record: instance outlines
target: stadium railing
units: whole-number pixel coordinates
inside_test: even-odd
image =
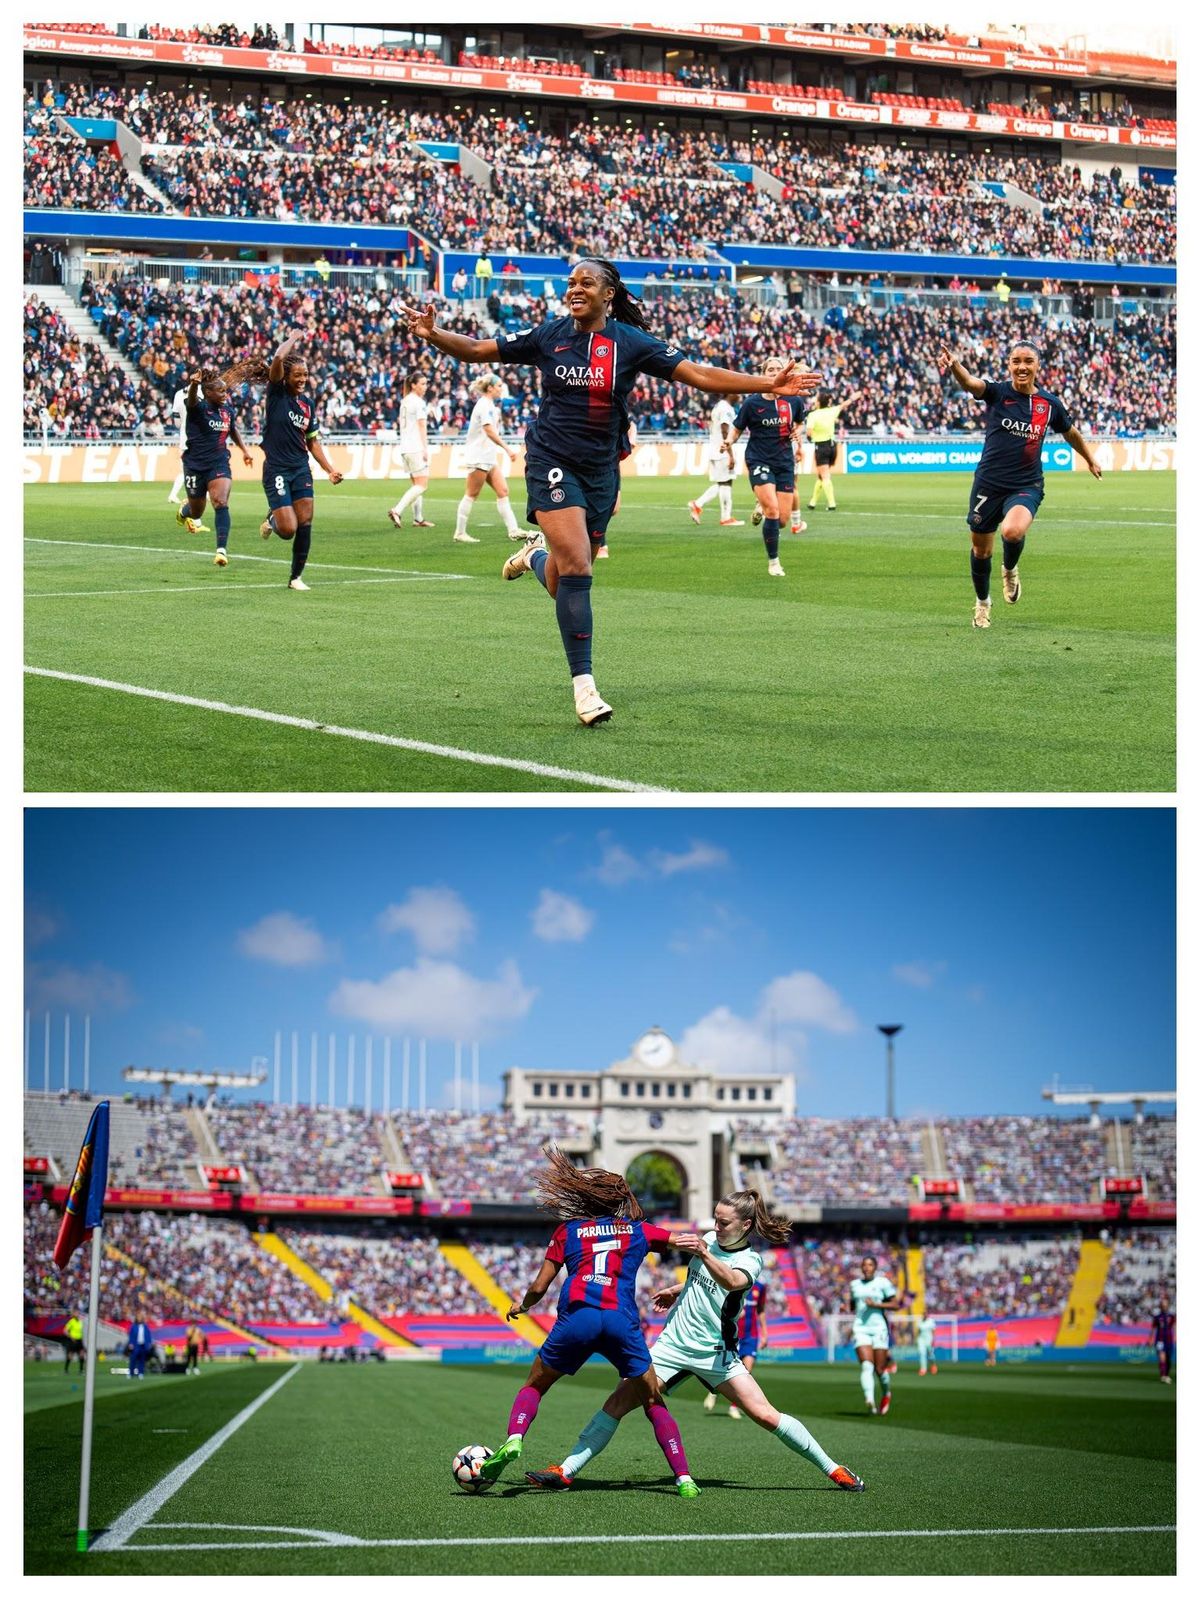
[[[62,285],[77,299],[86,275],[100,286],[113,277],[133,277],[172,284],[186,283],[241,284],[255,276],[260,282],[278,278],[281,287],[315,286],[352,287],[368,285],[386,293],[402,292],[415,297],[428,292],[429,274],[426,270],[376,266],[317,266],[313,263],[223,262],[116,255],[102,256],[70,256],[63,262]]]

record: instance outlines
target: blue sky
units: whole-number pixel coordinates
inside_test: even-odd
[[[26,825],[26,1004],[32,1014],[32,1087],[43,1085],[43,1016],[50,1011],[52,1086],[62,1084],[64,1014],[73,1013],[71,1084],[80,1085],[83,1014],[91,1013],[91,1087],[119,1094],[123,1065],[244,1069],[285,1031],[285,1092],[290,1090],[290,1031],[299,1031],[304,1093],[311,1032],[320,1033],[323,1093],[328,1033],[357,1040],[359,1095],[365,1038],[428,1039],[431,1102],[447,1103],[454,1040],[479,1041],[485,1101],[496,1102],[507,1066],[604,1068],[652,1023],[666,1028],[689,1058],[725,1068],[793,1070],[801,1113],[845,1116],[884,1109],[884,1046],[874,1024],[897,1021],[897,1108],[901,1114],[1040,1112],[1040,1089],[1052,1079],[1110,1090],[1173,1088],[1175,1079],[1174,813],[1168,809],[632,810],[580,810],[29,810]]]

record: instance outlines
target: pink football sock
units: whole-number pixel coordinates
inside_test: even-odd
[[[508,1437],[516,1434],[525,1435],[536,1415],[541,1397],[538,1391],[530,1386],[525,1386],[519,1392],[514,1402],[510,1416],[508,1428]]]
[[[659,1402],[650,1406],[649,1416],[656,1438],[671,1471],[676,1476],[690,1475],[687,1460],[677,1422],[664,1404]]]

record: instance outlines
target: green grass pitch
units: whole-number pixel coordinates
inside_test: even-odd
[[[758,1375],[776,1407],[799,1416],[833,1456],[856,1470],[869,1485],[862,1496],[833,1491],[818,1472],[748,1420],[703,1412],[699,1385],[689,1383],[672,1398],[701,1499],[678,1499],[648,1425],[635,1413],[569,1493],[550,1495],[528,1487],[514,1467],[492,1492],[468,1497],[450,1481],[450,1457],[468,1442],[498,1445],[524,1366],[450,1367],[399,1362],[388,1365],[206,1368],[200,1379],[152,1377],[137,1385],[99,1370],[91,1522],[95,1539],[285,1373],[294,1374],[114,1551],[74,1552],[83,1382],[53,1366],[26,1366],[25,1551],[27,1573],[140,1574],[688,1573],[1170,1574],[1175,1564],[1175,1390],[1159,1385],[1153,1366],[962,1367],[923,1380],[902,1371],[888,1418],[867,1417],[853,1368],[763,1366]],[[560,1460],[612,1384],[611,1370],[595,1364],[548,1394],[530,1433],[522,1466]]]
[[[498,567],[511,550],[486,489],[472,523],[478,546],[451,542],[459,484],[435,483],[425,501],[436,529],[394,531],[384,516],[397,484],[319,485],[309,595],[286,590],[287,548],[256,535],[264,504],[255,485],[235,486],[231,566],[213,568],[211,536],[191,538],[176,526],[162,485],[26,489],[27,666],[210,702],[202,708],[48,676],[26,676],[27,788],[31,791],[588,791],[634,784],[682,791],[805,792],[1170,791],[1174,789],[1174,475],[1115,475],[1103,480],[1053,474],[1022,563],[1024,595],[1015,608],[1000,599],[997,555],[992,629],[972,630],[965,475],[842,478],[837,514],[817,509],[804,536],[781,538],[785,580],[770,580],[756,529],[719,530],[713,502],[697,529],[684,508],[697,480],[629,480],[595,587],[597,684],[617,711],[611,723],[589,730],[576,723],[553,607],[532,577],[503,584]],[[331,727],[521,764],[480,764],[401,744],[327,735]],[[220,706],[301,718],[317,728],[233,715]],[[734,507],[748,518],[749,490],[739,482]]]

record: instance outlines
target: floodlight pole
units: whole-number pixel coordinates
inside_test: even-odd
[[[887,1103],[886,1114],[888,1120],[895,1120],[894,1071],[894,1038],[903,1028],[903,1024],[877,1024],[877,1030],[886,1037],[886,1063]]]

